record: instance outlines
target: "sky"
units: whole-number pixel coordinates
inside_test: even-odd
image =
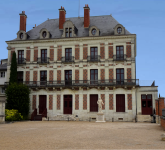
[[[48,19],[54,19],[59,18],[59,10],[62,5],[66,11],[66,18],[77,17],[80,13],[80,17],[84,17],[84,11],[83,7],[88,4],[90,8],[90,16],[95,16],[108,15],[112,14],[112,16],[130,32],[137,35],[137,45],[136,68],[136,79],[139,79],[140,85],[150,86],[155,79],[155,85],[158,86],[158,95],[165,97],[165,77],[164,79],[165,71],[165,62],[162,60],[165,60],[165,45],[164,47],[165,40],[164,36],[165,32],[165,10],[164,8],[165,4],[165,0],[80,0],[80,12],[79,9],[79,0],[0,0],[0,27],[1,31],[0,42],[0,59],[4,59],[8,57],[7,45],[5,41],[8,41],[16,38],[18,36],[16,34],[19,30],[19,24],[20,18],[19,14],[24,10],[28,18],[27,19],[27,25],[26,29],[27,31],[31,30],[34,26],[42,23]]]

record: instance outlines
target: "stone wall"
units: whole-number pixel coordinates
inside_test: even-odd
[[[4,98],[0,97],[0,124],[3,123],[5,123],[5,102]],[[3,99],[3,100],[2,101],[2,99]]]

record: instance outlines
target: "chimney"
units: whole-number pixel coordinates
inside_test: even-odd
[[[21,11],[23,12],[19,14],[20,16],[20,30],[22,30],[26,32],[26,20],[27,16],[25,15],[25,11]]]
[[[88,4],[85,4],[84,11],[84,28],[89,28],[90,22],[90,7],[89,9]]]
[[[66,12],[64,8],[64,7],[61,6],[61,9],[59,9],[59,29],[62,30],[63,29],[63,25],[65,21],[65,16]]]

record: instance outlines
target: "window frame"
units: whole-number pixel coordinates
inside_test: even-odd
[[[98,60],[98,47],[90,47],[90,60]],[[93,52],[94,54],[95,55],[92,54]],[[94,49],[93,51],[91,50]],[[97,51],[96,52],[96,50],[97,50]],[[96,53],[97,53],[97,54],[96,55]]]
[[[116,57],[117,60],[123,60],[124,59],[124,46],[123,45],[120,45],[116,46]],[[119,54],[117,54],[117,51],[119,51]],[[123,54],[121,54],[121,50],[123,53]],[[121,49],[122,46],[123,49]],[[119,50],[117,50],[118,49],[119,47]]]
[[[41,49],[41,62],[47,62],[47,49]],[[42,54],[44,54],[44,58],[43,55]]]
[[[5,78],[5,72],[3,70],[0,74],[0,78]]]
[[[22,64],[24,60],[24,50],[18,50],[18,64]],[[20,56],[21,56],[21,57],[20,58]]]
[[[1,87],[1,93],[4,94],[5,94],[5,87]]]
[[[23,73],[24,75],[23,71],[18,71],[17,74],[17,82],[19,83],[23,83]],[[19,77],[20,77],[20,78],[19,79]]]
[[[124,68],[116,68],[116,83],[122,85],[120,84],[124,84]],[[117,74],[120,74],[120,79],[118,79]],[[120,70],[120,73],[117,73],[117,70]],[[123,79],[121,78],[122,73],[123,74]],[[123,73],[122,72],[121,74],[121,70],[123,70]]]

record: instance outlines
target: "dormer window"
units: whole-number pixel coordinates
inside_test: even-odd
[[[89,30],[89,36],[99,36],[100,30],[95,26],[91,26]]]
[[[94,29],[96,28],[92,29],[92,35],[95,35],[96,33],[96,29]]]
[[[68,37],[68,28],[66,28],[65,31],[65,37]]]
[[[121,34],[122,30],[122,28],[120,27],[117,28],[117,33],[120,34]]]
[[[50,33],[46,28],[42,28],[44,29],[41,29],[39,33],[40,33],[40,39],[46,39],[50,38]]]
[[[20,39],[23,39],[23,33],[20,33]]]
[[[72,37],[72,28],[69,28],[69,37]]]
[[[125,29],[121,24],[117,24],[114,28],[114,35],[124,35],[125,33]]]
[[[63,25],[63,32],[62,37],[66,38],[71,37],[76,37],[77,29],[73,23],[69,20],[65,21],[65,23]]]
[[[47,34],[45,30],[42,34],[43,38],[45,38]]]

